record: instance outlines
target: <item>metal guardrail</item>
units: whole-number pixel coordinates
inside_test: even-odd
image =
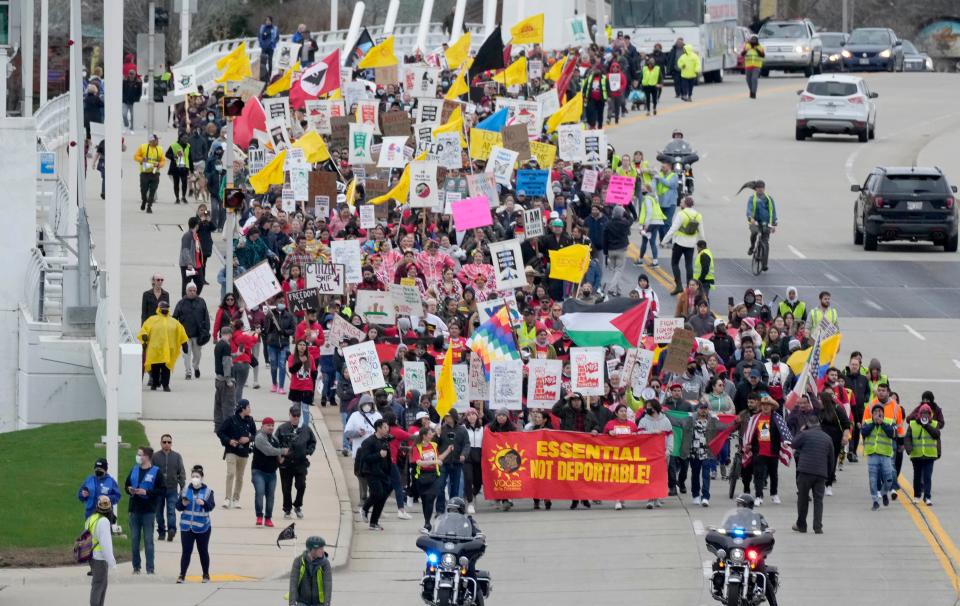
[[[46,151],[54,151],[68,143],[69,127],[69,94],[64,94],[49,100],[46,104],[41,106],[34,115],[39,139]]]
[[[59,322],[62,312],[62,263],[65,259],[50,259],[44,255],[35,247],[31,252],[23,294],[23,300],[33,319],[38,322]]]
[[[260,51],[258,38],[252,37],[214,42],[193,52],[184,60],[174,65],[174,69],[192,65],[196,67],[196,81],[207,90],[219,75],[215,65],[217,61],[242,43],[246,43],[248,56],[252,62],[259,61]],[[396,24],[393,33],[395,40],[395,51],[401,55],[411,52],[417,40],[419,24]],[[323,56],[338,48],[342,49],[346,42],[348,29],[313,33],[318,47],[317,55]],[[426,46],[431,49],[436,49],[449,40],[440,23],[431,23],[426,38]],[[466,24],[466,29],[472,33],[472,45],[474,50],[478,49],[483,40],[481,24]],[[374,39],[378,40],[384,36],[382,26],[371,26],[366,29]],[[290,40],[291,35],[283,35],[280,39],[285,42]]]

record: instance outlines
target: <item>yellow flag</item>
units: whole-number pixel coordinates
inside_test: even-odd
[[[475,128],[471,128],[470,133],[470,139],[469,158],[476,160],[487,161],[493,147],[503,147],[503,139],[501,133]]]
[[[545,78],[549,79],[555,82],[560,79],[566,62],[568,57],[564,56],[562,59],[554,63],[554,64],[546,74]]]
[[[245,41],[239,45],[231,52],[217,61],[216,66],[217,70],[224,70],[223,74],[214,81],[218,82],[239,81],[244,79],[253,77],[250,60],[247,54],[247,49]]]
[[[466,32],[444,51],[445,56],[449,67],[451,68],[462,65],[467,59],[471,45],[471,32]]]
[[[583,100],[582,93],[578,93],[575,97],[568,101],[547,120],[547,132],[551,133],[555,131],[559,125],[564,123],[579,122],[582,116],[583,104]]]
[[[448,343],[441,370],[436,384],[437,392],[437,398],[436,410],[441,419],[452,409],[456,402],[457,398],[456,389],[452,372],[452,346]]]
[[[293,147],[304,149],[306,160],[309,164],[314,164],[328,160],[330,157],[328,149],[322,137],[315,131],[309,130],[294,143]]]
[[[787,365],[789,366],[796,376],[799,376],[803,369],[809,359],[812,349],[813,348],[808,348],[801,350],[797,350],[790,355],[787,361]]]
[[[529,145],[531,153],[536,159],[540,169],[550,169],[554,166],[557,150],[556,146],[548,143],[543,143],[535,141],[530,141]]]
[[[461,95],[469,93],[469,87],[466,81],[466,75],[467,69],[464,65],[460,70],[454,80],[444,98],[448,100],[452,100],[456,99]]]
[[[555,279],[576,283],[580,282],[585,274],[589,263],[590,255],[590,247],[580,244],[575,244],[560,249],[549,251],[550,263],[551,267],[549,277]]]
[[[398,204],[405,204],[409,195],[410,177],[410,164],[408,163],[405,167],[397,184],[383,195],[370,199],[368,203],[374,205],[379,205],[391,199],[396,200]]]
[[[358,64],[358,69],[365,69],[398,65],[394,50],[394,36],[391,35],[382,43],[371,48]]]
[[[296,71],[300,71],[301,67],[299,61],[296,64],[284,72],[282,76],[274,82],[269,85],[265,91],[267,96],[274,96],[282,92],[288,91],[292,85],[292,74]]]
[[[356,177],[350,181],[347,187],[345,197],[349,208],[353,211],[356,195]]]
[[[544,14],[540,13],[519,22],[511,28],[511,44],[542,44],[544,39]]]
[[[450,132],[455,132],[460,133],[461,148],[467,148],[467,143],[463,136],[463,125],[462,112],[459,104],[451,113],[446,123],[433,129],[433,135]]]
[[[525,57],[521,57],[512,63],[502,72],[494,76],[493,80],[501,83],[507,86],[519,85],[526,84],[528,80],[527,75],[527,61]]]
[[[250,184],[253,188],[255,193],[260,194],[266,193],[270,185],[282,185],[284,182],[284,166],[286,154],[286,150],[283,150],[269,163],[265,167],[255,174],[249,177]]]

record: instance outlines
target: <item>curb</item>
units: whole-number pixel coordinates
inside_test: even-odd
[[[324,415],[319,412],[311,417],[333,479],[340,510],[340,522],[335,544],[337,548],[331,565],[333,569],[339,569],[345,567],[349,561],[353,532],[353,513],[348,488],[342,467],[338,458],[338,451],[329,432]]]

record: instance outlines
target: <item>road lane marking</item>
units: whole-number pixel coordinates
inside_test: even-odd
[[[921,341],[925,341],[926,337],[907,324],[903,324],[904,328],[912,335]]]
[[[830,273],[824,272],[824,276],[833,282],[837,283],[841,282],[840,281],[837,277]]]
[[[866,147],[864,146],[859,147],[849,155],[845,163],[845,169],[846,177],[850,185],[860,185],[860,182],[855,177],[853,171],[853,167],[857,157]]]
[[[701,536],[701,535],[705,534],[705,527],[702,521],[698,519],[692,521],[694,531],[697,536]]]
[[[922,383],[960,383],[960,379],[953,379],[931,378],[908,378],[896,377],[897,382]]]
[[[902,490],[903,495],[898,501],[908,514],[921,534],[925,539],[944,570],[955,592],[960,593],[960,577],[957,572],[960,567],[960,552],[950,537],[945,531],[935,513],[928,507],[921,510],[918,504],[909,503],[906,490]],[[898,480],[901,486],[908,486],[909,484],[901,473]]]
[[[863,302],[867,305],[877,310],[881,310],[884,309],[880,305],[873,301],[868,299],[864,299]]]
[[[960,360],[954,359],[952,361],[957,368],[960,369]]]
[[[788,250],[789,248],[790,252],[796,256],[801,259],[807,259],[806,255],[801,252],[796,248],[792,245],[788,245]]]

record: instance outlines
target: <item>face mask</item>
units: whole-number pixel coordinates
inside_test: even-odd
[[[170,310],[160,310],[160,313],[163,315],[168,315],[169,311]]]
[[[692,365],[687,367],[687,372],[691,374],[692,374],[697,371],[697,367]]]
[[[753,305],[755,301],[755,297],[751,295],[749,295],[744,298],[744,302],[748,305]]]
[[[277,304],[277,308],[279,311],[283,311],[286,309],[286,305],[282,303],[278,303],[280,304]]]
[[[142,465],[141,464],[142,459],[141,455],[137,454],[136,456],[135,454],[135,464],[138,466]]]
[[[105,470],[101,469],[97,469],[95,470],[95,474],[97,477],[101,477],[105,476],[106,472]]]
[[[364,404],[361,408],[362,412],[368,413],[372,411],[372,405],[368,404]]]
[[[191,480],[191,485],[196,489],[200,488],[202,484],[202,482],[201,478],[197,476],[193,476]]]

